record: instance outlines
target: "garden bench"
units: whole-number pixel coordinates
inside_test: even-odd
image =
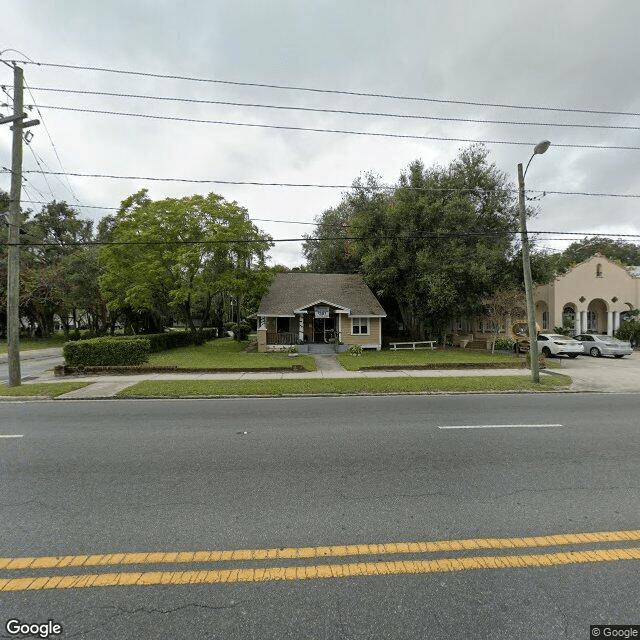
[[[391,342],[390,346],[392,350],[403,349],[410,349],[415,350],[418,348],[429,348],[434,350],[435,348],[436,341],[411,341],[407,342]]]

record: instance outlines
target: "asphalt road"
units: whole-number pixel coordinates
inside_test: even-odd
[[[263,400],[20,402],[0,404],[0,435],[23,435],[19,438],[0,438],[0,540],[5,558],[128,553],[297,548],[473,539],[490,539],[640,530],[640,437],[637,395],[558,394],[541,396],[503,395],[313,398]],[[564,562],[567,557],[546,554],[640,547],[638,540],[585,544],[573,538],[514,551],[508,544],[480,552],[449,551],[422,555],[395,553],[399,548],[364,548],[361,556],[332,557],[332,564],[398,562],[391,575],[375,575],[369,564],[344,578],[237,582],[237,572],[226,575],[227,584],[214,584],[204,571],[267,566],[264,560],[152,563],[117,566],[114,556],[93,557],[105,567],[0,570],[0,578],[150,571],[150,580],[192,581],[183,571],[198,570],[205,583],[4,591],[0,580],[0,616],[31,622],[59,621],[69,638],[588,638],[590,623],[640,623],[638,603],[638,560]],[[545,554],[539,565],[522,568],[497,560],[499,569],[463,568],[460,558],[470,553],[502,557],[506,554]],[[446,569],[413,570],[405,561],[447,558]],[[269,566],[320,565],[329,561],[318,558],[273,560]],[[462,425],[504,425],[499,428],[442,429]]]

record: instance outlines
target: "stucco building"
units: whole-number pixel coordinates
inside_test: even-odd
[[[576,265],[564,274],[557,276],[550,284],[535,287],[534,299],[536,308],[536,320],[543,331],[552,331],[557,326],[562,326],[564,317],[572,320],[574,325],[573,334],[592,333],[612,335],[619,327],[625,312],[640,306],[640,267],[627,267],[621,266],[601,255],[596,255]]]

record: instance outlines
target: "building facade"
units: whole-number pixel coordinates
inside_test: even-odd
[[[536,320],[542,331],[553,331],[554,327],[563,325],[563,319],[569,319],[573,324],[573,334],[590,333],[612,335],[619,327],[627,312],[640,306],[640,267],[623,267],[596,253],[594,256],[576,265],[566,273],[558,276],[549,284],[536,287],[534,297],[536,309]]]
[[[382,349],[382,319],[387,314],[360,275],[345,274],[281,273],[277,275],[268,292],[263,298],[258,309],[258,349],[263,352],[281,350],[297,344],[302,352],[303,346],[311,344],[360,345],[364,348]]]

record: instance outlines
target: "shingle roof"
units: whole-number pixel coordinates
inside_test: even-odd
[[[386,316],[386,313],[360,275],[342,274],[285,273],[279,273],[273,282],[268,293],[263,297],[257,315],[294,315],[294,311],[322,301],[349,309],[352,316]]]

